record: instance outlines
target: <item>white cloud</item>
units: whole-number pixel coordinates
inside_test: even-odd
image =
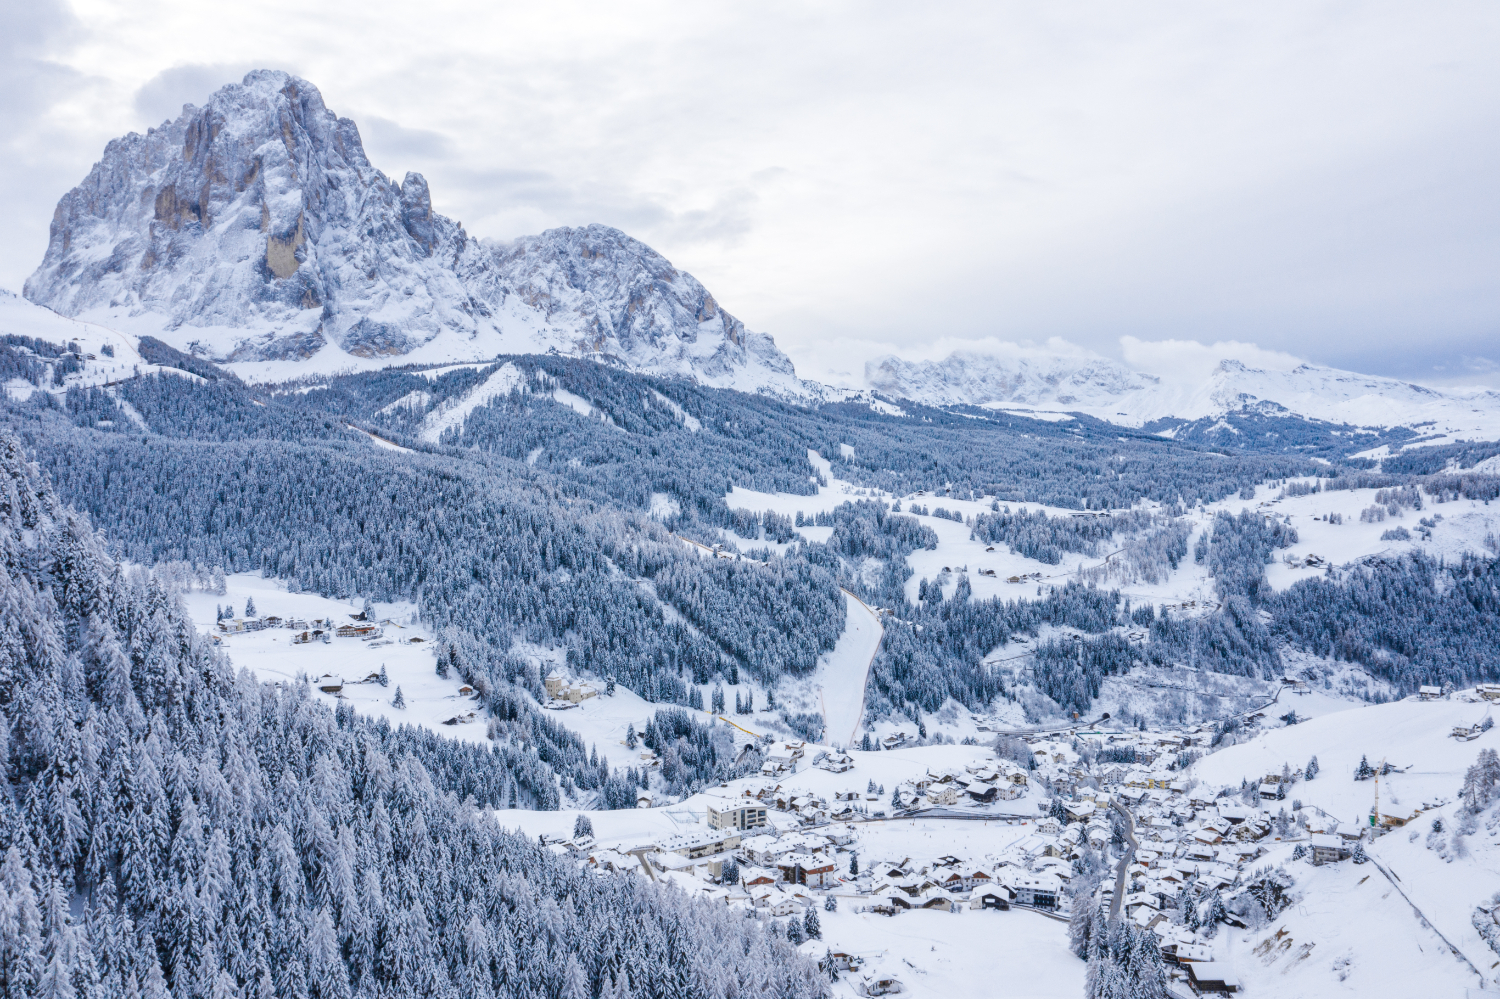
[[[1119,337],[1193,340],[1201,331],[1351,365],[1356,352],[1413,369],[1486,352],[1484,336],[1500,318],[1500,59],[1500,8],[1483,0],[1456,0],[1413,17],[1405,4],[1318,5],[1276,0],[1248,9],[1177,2],[1146,10],[1087,0],[1077,6],[1022,3],[746,5],[568,0],[549,5],[436,1],[416,15],[395,0],[268,0],[248,6],[174,0],[72,0],[72,12],[0,19],[14,75],[0,119],[7,121],[0,203],[13,237],[0,247],[0,284],[18,285],[39,259],[56,197],[83,178],[108,140],[194,102],[248,65],[293,67],[323,90],[328,106],[361,122],[376,166],[397,177],[414,168],[428,175],[436,205],[478,236],[507,239],[550,226],[601,222],[625,228],[704,281],[726,308],[800,357],[858,369],[848,350],[931,352],[942,339],[1025,344],[1055,337],[1112,354]],[[57,0],[3,9],[65,12]]]
[[[1266,349],[1253,343],[1230,340],[1205,344],[1196,340],[1169,339],[1154,341],[1144,341],[1132,336],[1120,337],[1120,349],[1126,364],[1135,369],[1159,376],[1165,381],[1186,385],[1195,385],[1204,382],[1223,359],[1238,361],[1251,368],[1271,371],[1288,372],[1307,362],[1286,352]]]

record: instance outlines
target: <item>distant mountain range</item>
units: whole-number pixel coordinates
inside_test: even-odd
[[[1304,363],[1288,371],[1259,369],[1231,359],[1221,360],[1203,380],[1173,378],[1137,371],[1103,357],[1044,353],[1020,347],[1009,354],[956,353],[941,361],[913,362],[890,356],[867,364],[866,383],[879,394],[940,406],[974,406],[1054,420],[1076,413],[1184,439],[1234,447],[1248,437],[1293,433],[1287,421],[1310,423],[1326,434],[1348,434],[1350,428],[1405,428],[1401,435],[1377,434],[1371,446],[1417,439],[1447,443],[1464,439],[1500,437],[1500,394],[1492,390],[1443,391],[1402,381]]]
[[[136,336],[148,335],[255,380],[400,364],[483,360],[502,354],[553,353],[592,358],[638,371],[809,402],[866,402],[899,414],[901,399],[936,407],[980,407],[1057,421],[1076,414],[1217,446],[1350,452],[1365,447],[1500,437],[1500,392],[1443,392],[1400,381],[1305,364],[1292,370],[1261,370],[1227,359],[1197,382],[1139,371],[1098,355],[1018,348],[1008,353],[956,353],[941,361],[912,362],[888,356],[869,363],[863,390],[838,389],[798,379],[791,361],[766,334],[754,332],[722,308],[705,287],[642,242],[604,225],[557,229],[505,243],[472,239],[460,223],[435,213],[426,179],[410,172],[398,184],[370,165],[355,122],[328,111],[316,86],[280,71],[255,71],[159,127],[113,140],[86,179],[58,202],[45,259],[24,286],[25,298],[57,313]]]

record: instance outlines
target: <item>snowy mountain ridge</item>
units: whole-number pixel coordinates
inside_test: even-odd
[[[1500,436],[1500,393],[1493,390],[1445,391],[1395,379],[1360,374],[1304,362],[1288,370],[1257,368],[1231,358],[1221,359],[1204,378],[1169,377],[1167,372],[1146,373],[1097,355],[1049,353],[1019,348],[1006,354],[961,352],[940,361],[908,361],[891,355],[868,363],[865,378],[871,388],[888,396],[939,406],[970,405],[1031,415],[1082,413],[1125,426],[1140,427],[1158,420],[1202,420],[1237,412],[1272,413],[1363,427],[1408,426],[1445,439],[1476,435],[1491,439]]]
[[[45,259],[24,286],[25,298],[59,313],[162,339],[180,349],[234,365],[248,376],[272,377],[409,362],[475,360],[503,353],[558,353],[593,357],[644,372],[692,378],[715,386],[802,396],[792,364],[769,336],[746,329],[699,282],[638,240],[605,225],[555,229],[506,244],[480,242],[455,221],[434,212],[426,179],[411,172],[398,184],[369,164],[355,123],[328,110],[316,86],[283,72],[255,71],[160,127],[112,141],[86,179],[58,202]]]

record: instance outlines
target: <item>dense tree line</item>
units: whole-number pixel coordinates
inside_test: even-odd
[[[1091,635],[1129,620],[1117,606],[1102,616],[1076,594],[1014,602],[1024,613],[972,601],[964,579],[951,600],[930,580],[907,602],[905,554],[936,542],[929,528],[874,501],[857,501],[815,519],[835,526],[827,545],[796,544],[763,566],[699,560],[643,515],[650,509],[670,530],[710,542],[725,528],[751,540],[796,541],[787,517],[728,510],[722,496],[735,486],[795,493],[814,489],[810,448],[859,485],[944,496],[1127,512],[1076,518],[994,511],[977,519],[976,534],[1044,559],[1123,544],[1126,549],[1084,579],[1099,584],[1160,578],[1185,555],[1186,525],[1169,518],[1184,505],[1245,492],[1264,479],[1315,475],[1320,489],[1422,490],[1430,502],[1494,498],[1499,479],[1470,473],[1425,476],[1309,464],[1294,456],[1225,456],[1100,424],[1048,425],[990,413],[959,414],[913,407],[914,420],[885,416],[857,403],[802,407],[562,358],[517,357],[435,374],[395,369],[254,388],[163,353],[160,359],[197,375],[136,378],[110,391],[70,392],[63,409],[77,430],[63,431],[49,397],[5,409],[70,501],[88,510],[130,558],[264,571],[333,596],[411,597],[434,626],[470,633],[486,650],[471,656],[473,677],[535,689],[508,649],[516,637],[565,647],[572,667],[618,679],[652,699],[685,704],[693,687],[746,670],[767,681],[811,666],[844,624],[839,584],[897,613],[872,679],[877,710],[929,711],[947,695],[976,708],[1001,691],[964,628],[1003,645],[1005,620],[1025,634],[1039,622],[1067,623]],[[1147,656],[1247,675],[1278,669],[1277,638],[1261,618],[1265,560],[1294,536],[1275,521],[1245,514],[1218,518],[1195,552],[1215,578],[1224,607],[1207,614],[1152,617]],[[438,445],[420,440],[422,423],[509,364],[519,373],[513,390],[478,408]],[[577,789],[595,790],[578,748],[555,744]],[[373,450],[350,426],[364,427],[416,450],[412,455]],[[1074,705],[1091,680],[1058,676],[1048,680]],[[1143,498],[1168,504],[1160,517],[1129,508]],[[569,391],[592,407],[588,416],[559,401]],[[114,405],[116,396],[147,422],[146,432]]]
[[[811,668],[819,651],[832,647],[843,627],[843,604],[832,575],[802,561],[760,566],[703,559],[651,521],[559,494],[546,476],[514,462],[456,464],[440,455],[402,455],[356,443],[201,442],[154,435],[93,434],[28,422],[20,425],[70,501],[87,510],[130,558],[147,564],[176,559],[293,579],[301,588],[338,597],[412,598],[432,626],[470,631],[503,657],[515,638],[566,645],[576,666],[629,684],[649,697],[677,700],[685,670],[700,684],[715,672],[750,668],[772,682],[782,672]],[[669,620],[659,601],[671,601],[686,621]],[[183,385],[191,393],[214,392],[221,384]]]
[[[717,995],[820,997],[827,979],[759,924],[629,875],[598,877],[502,829],[470,799],[472,771],[508,785],[526,779],[501,752],[476,750],[457,767],[443,764],[452,742],[407,736],[312,701],[305,685],[271,686],[232,670],[159,587],[135,584],[105,555],[87,521],[65,510],[27,461],[17,440],[0,437],[0,673],[0,982],[6,995],[212,999],[254,994],[321,999],[391,995],[594,998]]]
[[[1500,559],[1469,554],[1449,564],[1417,551],[1402,556],[1372,559],[1337,576],[1303,580],[1265,602],[1273,617],[1274,635],[1321,656],[1359,663],[1373,674],[1408,692],[1423,684],[1461,686],[1500,680]]]
[[[1007,508],[975,517],[973,532],[974,539],[990,544],[1006,544],[1011,551],[1050,565],[1059,564],[1065,551],[1095,556],[1101,554],[1101,544],[1110,541],[1118,534],[1134,534],[1151,526],[1155,516],[1147,510],[1136,510],[1102,516],[1053,517],[1040,510],[1020,510],[1013,512]]]

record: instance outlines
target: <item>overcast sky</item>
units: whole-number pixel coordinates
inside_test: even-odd
[[[290,69],[318,85],[331,109],[358,121],[373,163],[388,174],[425,173],[437,208],[480,236],[508,238],[554,226],[605,222],[641,238],[704,282],[728,311],[775,337],[807,377],[857,377],[865,358],[890,351],[925,358],[971,343],[1063,339],[1114,358],[1141,354],[1139,341],[1238,341],[1340,367],[1429,381],[1500,379],[1500,4],[1484,2],[1040,3],[486,3],[281,0],[228,4],[171,0],[31,0],[0,5],[0,206],[10,237],[0,242],[0,284],[17,290],[41,258],[55,201],[84,177],[110,138],[156,124],[256,66]]]

